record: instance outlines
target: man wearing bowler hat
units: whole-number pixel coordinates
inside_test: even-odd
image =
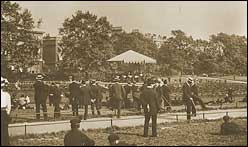
[[[34,97],[36,108],[36,119],[40,119],[40,106],[42,106],[42,108],[44,115],[44,119],[46,120],[48,119],[47,110],[46,101],[47,97],[46,92],[47,94],[46,90],[47,92],[47,87],[44,83],[43,80],[44,78],[42,74],[38,74],[36,78],[36,82],[34,84]]]
[[[196,116],[196,110],[195,105],[193,99],[193,94],[192,87],[193,79],[190,77],[188,77],[186,82],[184,83],[182,88],[183,92],[183,100],[186,106],[187,117],[188,123],[191,119],[191,114],[192,112],[192,116]]]

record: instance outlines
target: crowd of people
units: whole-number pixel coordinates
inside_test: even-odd
[[[149,121],[152,120],[152,136],[157,138],[157,114],[161,111],[170,111],[172,107],[170,96],[171,91],[168,85],[167,79],[155,78],[150,78],[146,79],[141,87],[134,81],[128,81],[127,84],[122,84],[119,77],[115,77],[112,84],[104,88],[109,90],[109,99],[108,99],[110,108],[114,111],[118,118],[120,119],[122,107],[127,108],[131,107],[130,99],[132,99],[136,109],[141,112],[142,108],[145,116],[144,129],[144,137],[148,136]],[[88,109],[90,104],[92,115],[95,115],[95,110],[100,117],[101,113],[103,87],[99,85],[99,82],[95,80],[87,81],[83,80],[79,82],[74,79],[72,76],[68,85],[69,93],[67,96],[72,107],[72,115],[77,117],[79,114],[79,108],[84,107],[84,113],[83,118],[84,120],[88,119]],[[59,118],[61,109],[60,105],[63,92],[59,85],[53,82],[49,85],[43,81],[44,78],[40,73],[36,78],[34,85],[34,98],[36,113],[36,119],[40,119],[40,111],[42,107],[44,119],[48,121],[47,106],[46,102],[49,97],[49,104],[54,107],[54,118]],[[182,84],[182,99],[186,107],[187,119],[189,123],[192,116],[196,116],[196,110],[195,106],[198,102],[204,110],[208,108],[199,96],[198,91],[197,80],[190,77],[188,77],[186,82]],[[1,102],[1,134],[1,140],[5,140],[5,145],[9,145],[8,134],[8,118],[11,108],[11,95],[5,90],[8,83],[7,79],[1,78]],[[78,143],[67,138],[70,138],[88,140],[84,145],[94,145],[94,141],[90,140],[89,138],[78,131],[78,124],[80,124],[81,120],[72,120],[71,122],[72,132],[65,136],[65,145],[73,145]],[[22,109],[26,109],[30,101],[29,97],[22,95],[19,101],[19,107]],[[228,89],[228,95],[232,101],[233,98],[231,89]],[[110,144],[116,143],[110,139]]]

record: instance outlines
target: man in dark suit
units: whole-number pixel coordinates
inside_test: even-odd
[[[75,78],[72,78],[72,82],[73,83],[69,84],[70,100],[72,105],[72,108],[73,116],[77,115],[76,116],[80,115],[78,113],[79,106],[80,92],[79,84],[77,84],[75,80],[73,79]]]
[[[171,92],[169,86],[167,85],[167,81],[166,78],[163,82],[162,89],[162,98],[164,102],[164,108],[166,105],[167,107],[168,105],[167,110],[171,110],[171,105],[170,94]]]
[[[125,95],[125,91],[124,87],[120,84],[119,84],[118,80],[119,81],[118,79],[114,79],[115,84],[113,84],[110,91],[111,91],[111,95],[112,105],[113,109],[117,109],[117,118],[120,118],[121,108],[121,104],[123,99]]]
[[[193,95],[191,94],[193,94],[191,86],[192,86],[193,81],[194,80],[190,77],[186,79],[188,80],[184,83],[182,88],[183,92],[183,100],[186,106],[187,118],[188,121],[190,121],[191,117],[191,113],[192,111],[192,115],[195,116],[196,114],[196,110],[195,105],[193,99]]]
[[[59,118],[60,116],[60,109],[59,105],[61,101],[61,97],[62,93],[58,86],[54,83],[52,83],[50,89],[50,96],[51,96],[53,100],[54,110],[54,118]]]
[[[150,118],[152,118],[152,135],[153,137],[157,137],[157,113],[159,112],[160,108],[160,102],[156,92],[154,88],[153,87],[154,82],[150,79],[147,83],[147,88],[146,88],[143,90],[141,95],[143,108],[144,108],[145,120],[144,128],[144,132],[143,136],[146,137],[148,136],[148,131]]]
[[[36,78],[36,81],[33,86],[34,86],[34,97],[36,108],[36,119],[40,119],[40,104],[42,107],[44,115],[44,119],[46,120],[48,119],[47,110],[46,102],[47,98],[48,90],[48,86],[44,84],[44,82],[42,81],[44,77],[40,74],[38,74]]]
[[[96,106],[97,114],[100,115],[102,114],[100,112],[101,104],[102,95],[101,90],[99,84],[98,86],[95,80],[92,80],[91,88],[92,96],[91,108],[93,116],[95,113],[94,114],[95,110],[94,110]]]
[[[76,118],[77,119],[73,119],[70,121],[71,125],[71,130],[67,133],[66,134],[64,138],[64,145],[67,146],[93,146],[95,145],[95,141],[91,139],[85,134],[79,130],[80,126],[80,124],[81,120]]]
[[[80,95],[82,99],[82,105],[83,105],[85,109],[84,115],[84,119],[85,121],[88,117],[88,105],[91,105],[93,99],[92,98],[93,96],[89,83],[87,83],[84,81],[82,81],[82,86],[80,88]],[[93,110],[92,113],[93,114],[94,114]]]
[[[197,81],[195,78],[194,82],[193,82],[191,87],[192,91],[192,97],[194,101],[195,102],[199,102],[200,106],[201,104],[202,109],[207,109],[206,105],[204,103],[200,97],[199,98],[198,91]]]

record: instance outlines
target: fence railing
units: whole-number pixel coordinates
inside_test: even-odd
[[[28,132],[27,133],[27,128],[33,126],[40,126],[49,125],[64,124],[68,124],[69,122],[69,120],[64,120],[66,121],[50,122],[40,122],[35,124],[33,123],[26,123],[28,122],[21,124],[16,125],[14,124],[10,125],[9,128],[13,128],[24,127],[24,135],[27,136]],[[110,123],[110,127],[113,128],[113,125],[114,121],[131,120],[140,119],[144,119],[144,118],[143,114],[142,116],[138,116],[129,118],[107,118],[96,120],[82,120],[81,124],[82,123],[89,122],[108,122]],[[186,114],[176,114],[168,113],[164,116],[158,115],[158,119],[160,118],[164,120],[171,120],[177,122],[178,122],[181,120],[185,120],[185,117],[184,119],[181,117],[186,116],[188,115]],[[240,110],[236,111],[232,111],[214,112],[203,112],[195,114],[198,116],[202,115],[201,119],[207,119],[207,115],[216,114],[223,114],[228,115],[231,113],[243,112],[247,112],[247,110]],[[116,124],[115,126],[117,126]]]

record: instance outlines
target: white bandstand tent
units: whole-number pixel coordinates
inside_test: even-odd
[[[152,64],[156,64],[156,60],[152,58],[139,53],[132,50],[129,50],[125,52],[112,58],[106,61],[111,62],[120,62],[129,63],[144,64],[148,63]]]

